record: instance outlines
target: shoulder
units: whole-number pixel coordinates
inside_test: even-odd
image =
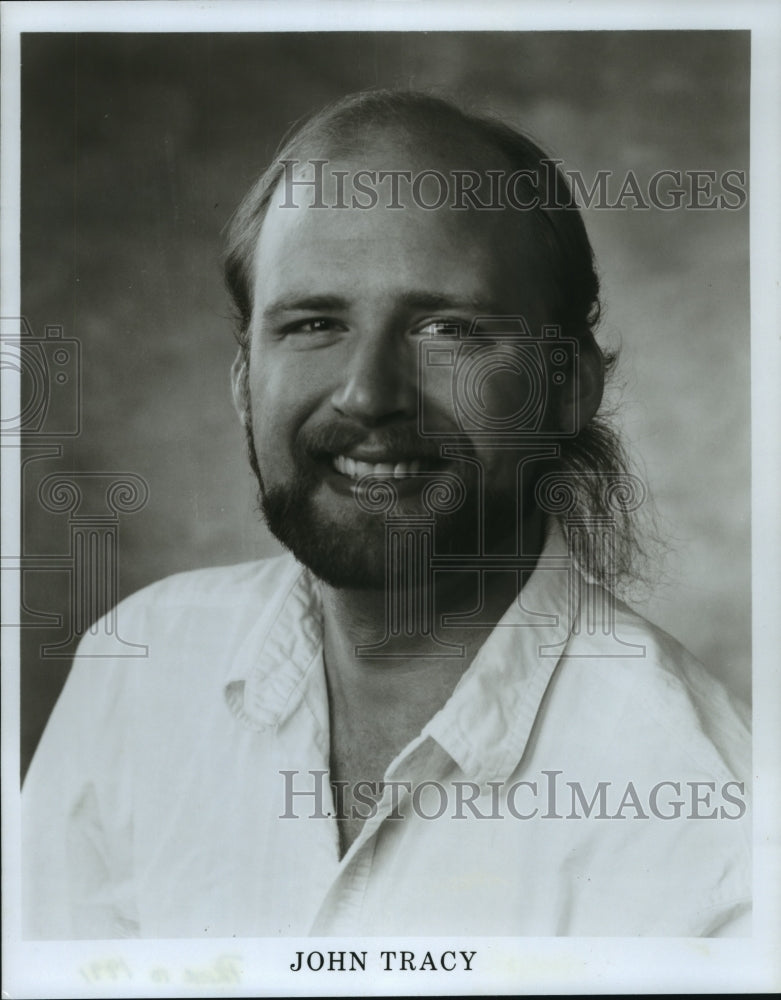
[[[121,602],[120,606],[131,610],[156,609],[164,608],[171,609],[205,606],[217,608],[234,608],[237,602],[251,602],[257,597],[268,598],[288,581],[293,581],[301,575],[302,568],[290,554],[284,554],[276,557],[230,565],[185,571],[168,576],[139,590]]]
[[[305,572],[292,556],[286,554],[274,558],[178,573],[146,586],[120,602],[85,632],[74,660],[74,666],[81,668],[94,679],[98,674],[108,682],[115,675],[124,677],[154,673],[157,677],[174,669],[192,671],[196,664],[201,672],[208,667],[218,670],[234,655],[249,633],[263,628],[265,622],[272,619]]]
[[[565,670],[576,687],[596,698],[604,724],[613,727],[642,753],[686,760],[700,771],[725,779],[731,776],[750,779],[750,714],[746,706],[675,638],[612,595],[601,590],[598,597],[610,606],[610,628],[574,631],[565,653]]]
[[[122,600],[89,631],[99,636],[104,630],[103,625],[106,619],[112,619],[131,629],[138,621],[168,623],[205,616],[203,621],[224,615],[226,622],[248,614],[254,619],[292,587],[304,571],[291,555],[285,554],[276,557],[230,565],[191,570],[177,573],[145,586]]]

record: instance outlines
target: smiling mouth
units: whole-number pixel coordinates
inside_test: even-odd
[[[357,480],[368,475],[381,476],[386,478],[403,479],[417,474],[424,470],[424,464],[422,460],[418,459],[378,462],[370,462],[354,459],[344,455],[335,455],[332,460],[332,465],[335,471],[353,480]],[[426,465],[429,469],[431,463],[427,462]]]

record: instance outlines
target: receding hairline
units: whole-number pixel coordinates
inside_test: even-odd
[[[478,153],[501,158],[503,165],[509,165],[512,159],[502,143],[510,138],[510,130],[501,122],[472,116],[451,105],[443,104],[442,110],[413,106],[383,117],[349,115],[350,109],[336,109],[322,119],[315,117],[292,136],[284,148],[287,153],[298,150],[309,155],[334,155],[351,159],[375,144],[379,145],[391,139],[405,144],[417,153],[429,152],[433,155],[452,155],[454,151],[462,150],[469,155]]]
[[[225,276],[240,312],[239,327],[242,337],[251,314],[255,251],[268,206],[284,175],[283,160],[295,160],[305,164],[308,160],[351,157],[356,162],[376,145],[398,141],[402,154],[405,146],[414,151],[415,163],[423,166],[427,149],[432,159],[442,156],[451,171],[472,170],[483,174],[492,169],[540,174],[540,201],[549,206],[551,176],[543,164],[554,163],[535,139],[516,126],[486,112],[463,108],[445,98],[413,91],[368,91],[343,98],[290,129],[272,161],[240,206],[230,227]],[[563,213],[572,217],[567,225],[554,224],[547,211],[536,209],[517,213],[526,216],[542,237],[541,263],[547,260],[553,298],[568,312],[572,304],[579,327],[590,328],[589,314],[598,318],[598,279],[594,273],[591,247],[579,211]],[[572,274],[572,266],[583,279],[574,300],[569,287],[562,293]],[[560,187],[566,199],[570,192],[565,179]],[[393,169],[406,169],[396,161]]]

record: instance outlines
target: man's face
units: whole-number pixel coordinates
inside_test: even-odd
[[[250,433],[260,471],[262,504],[271,530],[320,577],[335,586],[382,588],[385,582],[385,514],[366,512],[357,495],[373,479],[391,483],[400,500],[393,513],[426,514],[422,492],[439,475],[455,476],[463,484],[466,500],[457,511],[436,515],[436,552],[467,552],[515,536],[520,516],[516,494],[519,454],[479,435],[463,440],[465,458],[442,458],[436,432],[451,433],[460,428],[453,400],[453,367],[439,365],[420,373],[420,342],[436,338],[457,348],[457,331],[467,332],[474,317],[522,315],[533,332],[543,320],[541,297],[533,277],[535,244],[531,221],[511,212],[427,210],[402,193],[403,208],[389,208],[383,194],[377,208],[310,208],[311,191],[295,190],[296,207],[282,207],[285,192],[277,190],[264,221],[254,260],[254,290],[247,382],[251,412]],[[479,348],[485,357],[479,405],[499,418],[517,412],[529,382],[517,368],[490,361],[505,349],[489,338]],[[328,170],[389,169],[394,154],[391,149],[377,149],[374,161],[330,163],[326,174],[325,201],[336,202]],[[408,156],[402,167],[413,171],[446,166],[428,161],[410,164]],[[481,516],[478,499],[482,474],[486,506]],[[424,405],[426,436],[420,433],[419,406]],[[480,516],[486,537],[476,544]]]

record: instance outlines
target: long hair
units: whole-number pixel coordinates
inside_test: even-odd
[[[499,119],[467,112],[439,97],[411,91],[373,90],[350,95],[326,107],[292,130],[239,206],[229,223],[223,273],[235,309],[235,335],[246,359],[252,310],[254,253],[270,199],[284,175],[284,161],[361,152],[380,133],[396,135],[422,150],[451,137],[495,156],[499,165],[530,178],[535,204],[526,211],[539,243],[546,304],[564,336],[582,341],[594,336],[601,315],[600,284],[592,247],[568,181],[558,165],[527,135]],[[574,520],[583,526],[613,524],[611,544],[599,548],[581,568],[592,579],[613,589],[625,589],[643,578],[641,566],[645,554],[637,524],[640,504],[649,515],[649,498],[638,477],[632,474],[620,439],[603,408],[574,436],[562,437],[553,472],[545,475],[546,495],[537,490],[539,503],[566,526]],[[599,348],[604,377],[610,376],[618,359],[616,353]],[[567,503],[556,507],[564,489]]]

